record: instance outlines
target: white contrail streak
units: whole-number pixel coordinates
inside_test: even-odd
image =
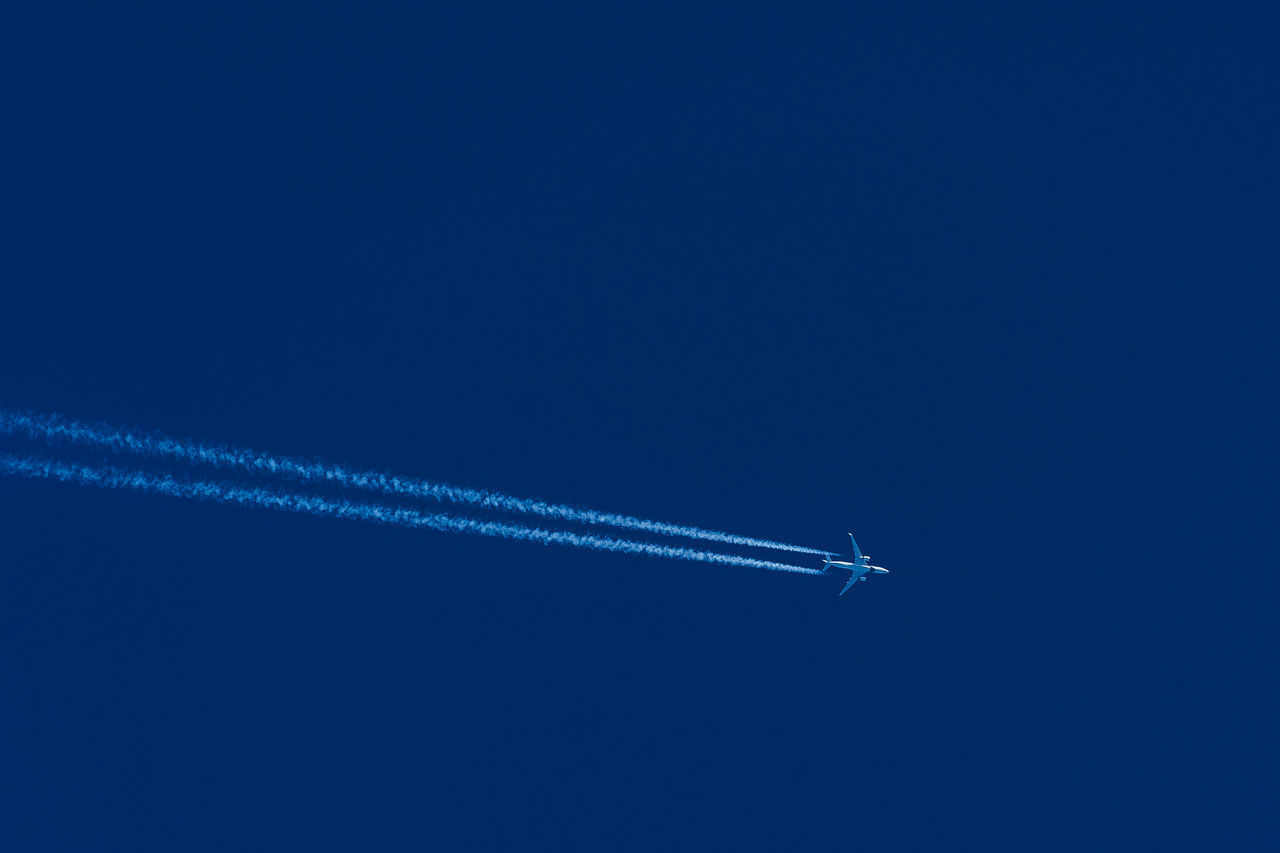
[[[382,493],[387,495],[436,500],[514,514],[533,515],[558,521],[610,526],[640,532],[683,537],[735,545],[826,556],[832,552],[780,542],[568,506],[374,472],[355,470],[332,464],[306,461],[249,450],[178,440],[155,434],[139,434],[101,424],[84,423],[55,416],[0,410],[0,434],[19,434],[51,443],[62,441],[140,455],[293,478],[304,482],[330,484]]]
[[[97,467],[27,456],[0,454],[0,475],[12,475],[114,489],[122,489],[252,507],[294,512],[317,516],[350,519],[414,528],[485,536],[531,542],[674,559],[815,575],[822,575],[820,570],[751,558],[600,536],[548,530],[520,525],[460,518],[444,514],[426,514],[407,509],[280,492],[258,487],[238,486],[216,482],[179,480],[168,476],[106,466]]]

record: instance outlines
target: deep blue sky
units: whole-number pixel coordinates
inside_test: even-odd
[[[224,3],[11,11],[0,51],[5,93],[0,244],[0,405],[67,414],[842,550],[847,529],[892,573],[837,599],[839,581],[398,530],[19,480],[0,481],[0,594],[6,849],[1157,849],[1261,846],[1273,769],[1275,455],[1263,413],[1274,396],[1280,129],[1274,20],[1211,8],[882,3],[843,11],[771,4],[555,6],[452,4],[330,8]]]

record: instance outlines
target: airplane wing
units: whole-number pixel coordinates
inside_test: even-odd
[[[854,538],[852,533],[849,533],[852,545],[854,555],[856,560],[861,561],[863,556]]]
[[[860,576],[855,574],[851,576],[846,584],[843,588],[838,595],[842,595],[846,592],[856,583]]]

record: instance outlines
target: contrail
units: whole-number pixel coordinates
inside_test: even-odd
[[[734,545],[828,556],[831,552],[802,546],[681,525],[503,495],[495,492],[432,483],[423,480],[352,469],[332,464],[306,461],[248,450],[173,439],[157,434],[139,434],[101,424],[84,423],[55,416],[0,410],[0,434],[21,434],[51,443],[65,441],[127,453],[293,478],[305,482],[332,484],[390,495],[436,500],[515,514],[533,515],[558,521],[583,523]]]
[[[601,536],[548,530],[515,524],[474,520],[442,514],[426,514],[407,509],[280,492],[260,487],[246,487],[208,481],[185,481],[162,475],[107,466],[96,467],[35,457],[0,454],[0,474],[46,479],[110,489],[122,489],[229,504],[408,527],[631,554],[814,575],[822,575],[820,570],[758,559]]]

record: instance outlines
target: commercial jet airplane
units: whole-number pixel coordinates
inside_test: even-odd
[[[834,568],[847,570],[851,571],[851,576],[839,595],[843,595],[858,581],[866,582],[866,574],[885,574],[890,573],[886,568],[870,565],[870,557],[862,554],[851,532],[850,534],[855,562],[836,561],[827,559],[823,567],[823,571]]]

